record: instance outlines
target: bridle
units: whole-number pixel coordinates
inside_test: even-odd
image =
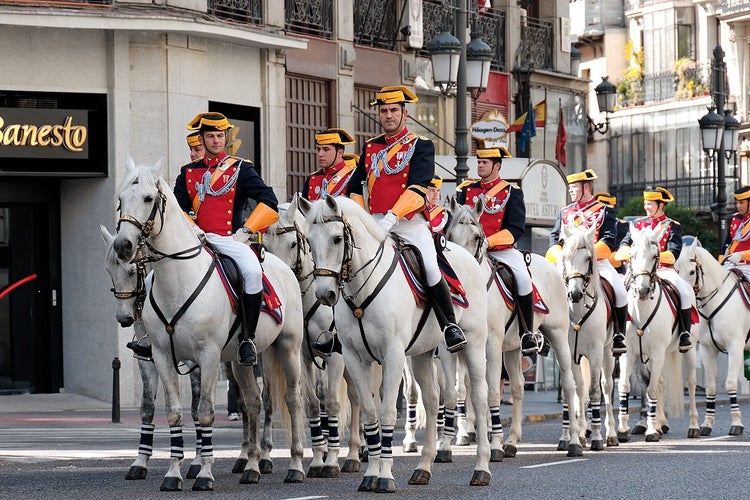
[[[647,276],[649,280],[649,299],[653,298],[657,282],[660,280],[658,274],[656,273],[659,261],[658,255],[657,255],[650,270],[648,269],[642,269],[635,272],[632,268],[632,258],[631,261],[631,270],[625,281],[625,286],[629,290],[636,278],[640,276]],[[655,242],[650,245],[656,246]]]
[[[146,262],[141,258],[137,256],[135,261],[136,271],[136,286],[134,290],[128,291],[118,291],[115,286],[114,279],[111,291],[116,299],[125,300],[135,298],[133,317],[134,321],[140,320],[146,296],[146,288],[145,284],[146,270]]]
[[[598,290],[595,289],[592,294],[589,290],[594,271],[593,266],[593,256],[589,250],[587,271],[584,273],[578,272],[568,273],[564,258],[562,268],[564,282],[567,290],[570,281],[578,279],[582,280],[584,293],[584,297],[588,297],[593,300],[589,306],[584,299],[584,305],[587,310],[581,318],[577,321],[572,320],[572,309],[570,316],[571,316],[570,323],[576,337],[572,357],[576,364],[580,364],[583,355],[577,352],[579,333],[583,325],[593,313],[596,309],[598,303],[599,295]],[[588,249],[584,246],[575,249],[575,252],[584,251]]]
[[[468,226],[478,228],[478,232],[481,236],[478,240],[476,247],[471,255],[481,264],[485,254],[483,250],[485,243],[487,239],[483,229],[479,223],[469,214],[460,217],[456,217],[452,218],[446,230],[446,234],[450,234],[452,230],[453,224],[459,224]]]
[[[341,222],[343,225],[343,239],[344,249],[341,267],[339,271],[315,267],[313,272],[313,276],[318,277],[332,277],[336,279],[337,286],[341,289],[345,283],[349,283],[354,277],[352,258],[354,245],[352,227],[345,218],[338,215],[326,216],[321,217],[319,222],[322,224],[333,222]],[[319,223],[316,219],[313,224]]]
[[[303,263],[303,257],[308,254],[310,250],[309,243],[306,237],[299,228],[299,227],[295,221],[292,226],[287,226],[277,227],[273,233],[278,236],[292,232],[295,232],[296,242],[296,255],[294,264],[292,269],[299,283],[301,284],[310,277],[314,275],[314,271],[304,274]],[[302,292],[303,297],[308,292],[312,284],[312,279],[309,284]]]

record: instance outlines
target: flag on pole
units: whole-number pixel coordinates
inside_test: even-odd
[[[567,162],[566,149],[567,135],[564,123],[562,107],[559,107],[559,117],[555,148],[555,157],[560,163],[565,168]]]
[[[535,126],[539,128],[544,128],[546,123],[546,99],[536,104],[533,109],[535,120]],[[523,113],[506,130],[506,134],[521,131],[526,120],[527,113]]]
[[[534,108],[531,108],[527,114],[522,128],[518,137],[518,143],[519,153],[522,155],[526,155],[530,153],[530,142],[531,138],[536,136],[536,126],[534,112]]]

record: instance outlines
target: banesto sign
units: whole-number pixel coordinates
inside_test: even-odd
[[[84,110],[21,108],[0,108],[0,157],[11,158],[83,159],[88,159],[88,137],[88,112]]]

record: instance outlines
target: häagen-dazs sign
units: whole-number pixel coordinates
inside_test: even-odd
[[[498,110],[491,110],[483,115],[481,119],[471,125],[470,133],[473,138],[483,143],[484,147],[493,147],[502,146],[507,147],[507,138],[506,131],[508,127],[507,121],[503,114]]]
[[[88,113],[84,110],[46,109],[29,108],[0,108],[0,157],[15,158],[82,159],[88,158]]]

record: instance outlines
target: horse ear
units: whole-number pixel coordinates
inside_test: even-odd
[[[334,196],[327,196],[324,198],[326,206],[328,207],[334,212],[338,212],[339,208]]]
[[[457,207],[457,202],[455,196],[450,196],[449,199],[449,207],[451,211],[451,212],[455,212]]]
[[[302,215],[306,217],[312,206],[312,204],[308,200],[303,197],[298,197],[297,198],[295,194],[296,200],[296,204],[297,210],[299,210]],[[294,199],[293,202],[294,204]]]
[[[126,160],[126,171],[130,172],[136,169],[135,161],[134,161],[133,157],[129,154],[128,153]]]
[[[163,161],[164,160],[160,159],[151,167],[151,169],[155,176],[159,176],[163,165]]]
[[[476,203],[475,203],[473,212],[475,216],[475,217],[478,221],[484,209],[485,205],[485,201],[484,197],[480,196],[479,198],[478,196]]]
[[[586,230],[586,236],[589,240],[593,241],[594,237],[595,234],[597,229],[596,226],[592,226]]]
[[[115,239],[115,236],[109,233],[108,229],[103,225],[99,225],[100,232],[105,243],[108,245]]]
[[[300,198],[299,193],[295,193],[292,198],[292,199],[289,204],[289,207],[287,212],[290,214],[294,214],[298,209],[298,201]]]

